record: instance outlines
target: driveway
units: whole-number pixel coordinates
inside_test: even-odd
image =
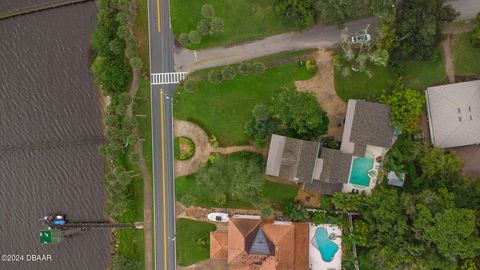
[[[480,10],[480,0],[450,0],[452,1],[447,2],[453,6],[460,14],[457,18],[457,20],[469,20],[475,18],[475,17]]]
[[[197,51],[193,51],[183,48],[175,48],[175,66],[177,71],[190,71],[212,67],[226,65],[260,57],[276,54],[282,52],[299,50],[313,48],[328,48],[333,46],[339,42],[341,29],[334,25],[321,24],[301,32],[292,32],[268,37],[261,40],[254,41],[236,45],[231,47],[218,47]],[[345,25],[351,33],[358,32],[368,25],[375,26],[378,21],[378,17],[371,17],[349,22]]]
[[[469,146],[459,147],[454,149],[459,157],[465,162],[463,170],[463,173],[468,176],[473,177],[480,177],[480,145],[471,145]]]

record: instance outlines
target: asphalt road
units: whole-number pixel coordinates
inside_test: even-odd
[[[173,158],[173,121],[172,98],[175,85],[151,85],[151,91],[153,162],[153,208],[154,258],[154,270],[171,270],[176,269],[175,220],[175,210]],[[148,0],[150,60],[150,73],[174,72],[173,44],[174,40],[170,27],[169,0]]]

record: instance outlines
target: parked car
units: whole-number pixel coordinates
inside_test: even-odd
[[[371,35],[369,34],[360,34],[362,35],[357,35],[352,37],[352,43],[357,44],[365,43],[371,40]]]
[[[229,217],[227,213],[211,213],[207,216],[209,220],[216,222],[227,222],[229,221]]]

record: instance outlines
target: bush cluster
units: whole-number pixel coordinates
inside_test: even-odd
[[[230,80],[234,79],[237,74],[237,70],[233,67],[231,66],[227,66],[220,70],[213,70],[209,72],[208,77],[209,81],[213,84],[218,84],[223,80]],[[261,67],[257,67],[257,71],[260,72],[264,72],[265,67],[264,67],[262,63],[259,63],[263,66],[263,70],[263,71],[258,71],[258,70],[262,69]],[[244,65],[248,65],[249,71],[250,73],[252,64],[241,64],[240,66]],[[239,68],[238,72],[242,74],[243,74],[241,70]]]
[[[471,39],[471,43],[474,48],[480,48],[480,27],[478,27],[472,32]]]
[[[214,16],[215,12],[213,6],[209,4],[203,4],[201,12],[203,19],[198,22],[196,30],[193,30],[188,33],[181,33],[178,38],[179,43],[183,46],[186,47],[192,44],[200,44],[202,40],[202,36],[211,35],[218,33],[223,32],[224,27],[224,23],[222,19]]]

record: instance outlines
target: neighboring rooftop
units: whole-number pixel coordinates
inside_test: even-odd
[[[306,141],[273,134],[271,140],[268,159],[266,169],[266,174],[287,179],[303,182],[311,183],[320,144],[317,142]]]
[[[480,144],[480,80],[439,86],[430,87],[425,91],[429,118],[430,132],[432,143],[436,146],[442,148],[449,148],[476,144]]]
[[[210,249],[210,254],[211,258],[222,258],[219,254],[223,254],[223,259],[227,259],[230,269],[261,270],[303,270],[308,268],[308,223],[283,223],[281,224],[273,223],[264,224],[260,218],[238,217],[232,217],[228,225],[228,233],[211,232],[211,237],[214,241]],[[221,253],[217,250],[222,250],[217,240],[219,235],[224,235],[228,238],[226,250],[226,254]]]
[[[390,149],[394,141],[394,129],[391,125],[390,120],[390,109],[387,105],[361,100],[348,100],[348,109],[354,108],[353,114],[347,113],[347,118],[352,117],[350,130],[346,124],[342,140],[347,140],[352,143],[357,144],[377,146]]]

